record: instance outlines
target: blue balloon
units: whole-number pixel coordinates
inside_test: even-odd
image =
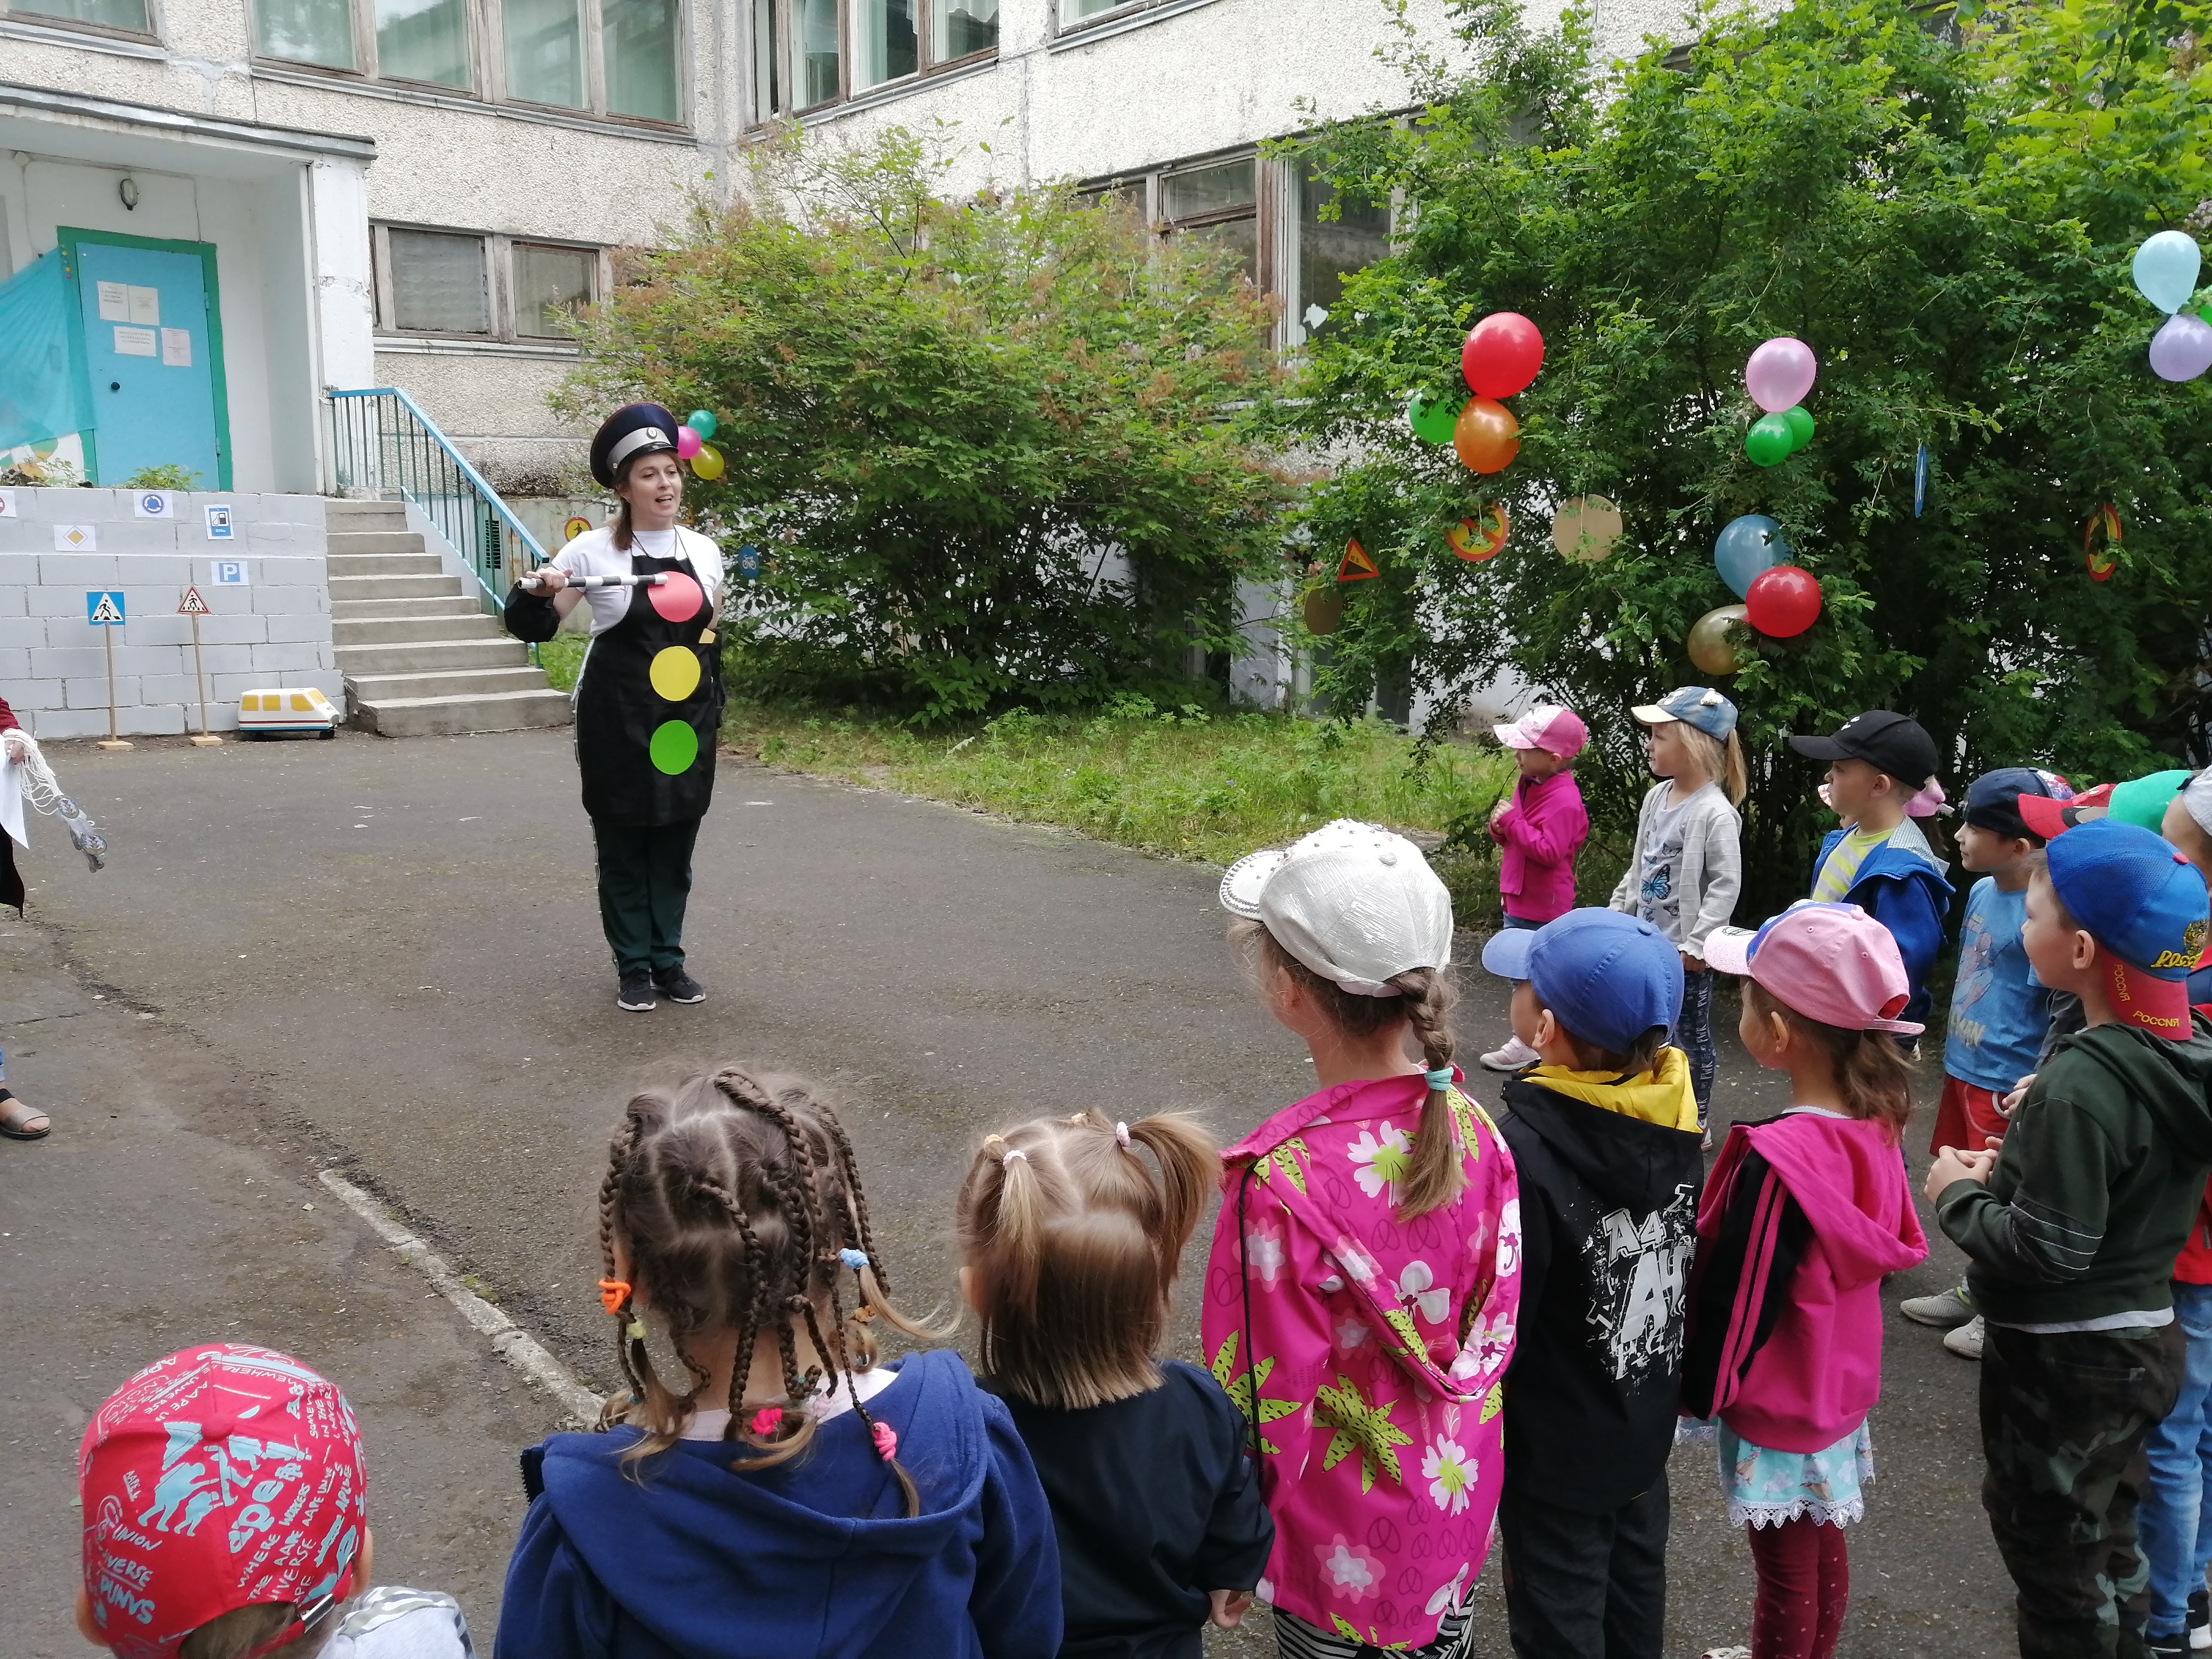
[[[2154,234],[2138,250],[2133,259],[2132,274],[2139,291],[2159,311],[2171,315],[2187,303],[2195,291],[2201,268],[2201,253],[2197,243],[2183,232],[2170,230]]]
[[[1791,553],[1778,521],[1763,514],[1749,514],[1735,519],[1720,532],[1714,546],[1714,563],[1723,582],[1740,598],[1747,597],[1747,589],[1759,574],[1789,561]]]

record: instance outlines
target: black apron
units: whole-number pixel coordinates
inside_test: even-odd
[[[627,611],[618,623],[592,639],[575,696],[575,738],[584,809],[595,820],[629,827],[653,827],[700,818],[708,809],[714,783],[715,749],[724,700],[717,647],[701,641],[712,617],[711,598],[702,591],[694,613],[672,621],[652,603],[656,593],[670,609],[679,609],[666,588],[634,587]],[[698,583],[689,558],[660,559],[634,550],[632,573],[678,572]]]

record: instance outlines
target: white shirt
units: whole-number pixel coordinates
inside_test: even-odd
[[[659,559],[688,556],[711,603],[718,611],[726,575],[718,544],[704,535],[681,526],[661,532],[633,532],[633,550]],[[615,548],[611,526],[589,531],[570,541],[550,562],[571,576],[599,576],[631,574],[632,554]],[[627,586],[586,590],[581,597],[592,611],[591,634],[594,637],[617,624],[629,610],[635,591]]]
[[[681,1427],[680,1438],[691,1441],[720,1441],[731,1416],[726,1407],[696,1412]],[[819,1421],[826,1421],[852,1410],[851,1395],[841,1381],[834,1386],[828,1385],[808,1403],[807,1410]],[[879,1365],[854,1375],[851,1384],[865,1405],[897,1382],[903,1372]]]

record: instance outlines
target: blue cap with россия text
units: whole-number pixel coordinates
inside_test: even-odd
[[[2142,827],[2109,817],[2081,824],[2051,841],[2045,854],[2052,891],[2076,923],[2099,943],[2113,1012],[2120,1020],[2152,1034],[2176,1040],[2190,1036],[2191,1026],[2185,981],[2203,956],[2211,911],[2203,876],[2168,842]]]

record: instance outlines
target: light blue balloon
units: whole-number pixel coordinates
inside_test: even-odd
[[[2169,230],[2158,233],[2148,239],[2135,255],[2131,270],[2136,286],[2144,297],[2160,312],[2171,315],[2186,304],[2195,291],[2201,269],[2201,254],[2197,245],[2190,236],[2179,231]]]
[[[1749,514],[1735,519],[1720,532],[1714,546],[1714,563],[1723,582],[1740,598],[1747,597],[1747,588],[1759,574],[1789,560],[1791,553],[1778,521],[1763,514]]]

